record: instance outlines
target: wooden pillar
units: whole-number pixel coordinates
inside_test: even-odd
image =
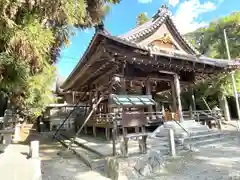
[[[93,96],[92,89],[89,93],[89,104],[88,102],[89,106],[89,110],[88,113],[90,113],[92,109],[93,103],[93,98],[92,94]],[[84,127],[84,133],[87,134],[87,123]],[[84,123],[83,121],[82,123]]]
[[[96,91],[94,97],[96,103],[99,99],[100,97],[100,95],[98,90],[96,87]],[[92,132],[94,137],[98,136],[96,134],[96,126],[94,123],[92,126]],[[94,115],[95,114],[96,115],[97,114],[97,110],[92,114]],[[96,108],[98,109],[99,108],[99,104]]]
[[[171,87],[172,101],[172,111],[175,112],[177,111],[177,101],[176,92],[175,88],[174,81],[171,81]]]
[[[116,154],[116,147],[117,131],[117,123],[115,119],[113,119],[113,123],[112,136],[112,148],[113,156],[117,155]],[[108,91],[109,95],[109,97],[112,93],[113,80],[114,81],[115,81],[115,77],[112,78],[112,77],[108,80],[112,82],[110,84],[109,87]],[[113,110],[108,104],[108,113],[112,113],[113,111]],[[110,131],[106,129],[105,128],[105,133],[107,133]],[[121,79],[120,80],[121,82]]]
[[[121,89],[120,94],[126,94],[126,81],[124,76],[121,76],[120,79]]]
[[[75,104],[75,93],[76,92],[72,91],[72,104]]]
[[[151,90],[151,83],[149,78],[147,78],[145,83],[146,91],[146,95],[152,95]],[[151,105],[149,106],[148,107],[148,111],[151,115],[152,110],[153,112],[152,105]]]
[[[165,110],[164,103],[162,103],[161,106],[161,108],[163,116],[165,115]]]
[[[179,117],[180,121],[181,121],[185,120],[183,118],[182,108],[181,99],[181,95],[180,97],[181,93],[180,85],[179,76],[179,75],[175,74],[174,77],[174,85],[176,94],[177,104],[177,110]]]

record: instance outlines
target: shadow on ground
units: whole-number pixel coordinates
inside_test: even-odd
[[[52,133],[47,132],[39,133],[34,128],[30,129],[27,128],[23,129],[21,133],[25,135],[23,141],[19,143],[26,145],[29,145],[31,141],[38,140],[40,144],[40,153],[42,173],[43,180],[63,180],[68,179],[75,180],[106,179],[98,172],[93,171],[88,167],[81,161],[71,152],[67,152],[66,148],[63,147],[59,142],[52,138]],[[65,153],[58,153],[63,152]]]
[[[197,179],[201,180],[205,179],[214,180],[240,179],[240,149],[239,132],[233,132],[230,139],[228,136],[225,141],[199,147],[200,151],[199,153],[184,153],[176,158],[168,158],[166,167],[163,171],[148,177],[141,178],[145,180],[155,180],[159,179],[172,180],[176,179],[185,180],[193,180]],[[52,134],[46,133],[39,134],[35,130],[31,130],[27,133],[23,133],[28,135],[22,143],[27,145],[33,140],[39,140],[40,144],[40,155],[42,162],[42,174],[44,180],[53,180],[74,179],[78,180],[101,179],[106,179],[97,172],[92,171],[72,153],[66,156],[59,156],[58,153],[65,150],[60,143],[53,139],[52,138]],[[87,142],[87,136],[85,136]],[[106,141],[102,142],[106,144]]]

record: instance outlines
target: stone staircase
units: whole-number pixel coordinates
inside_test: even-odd
[[[186,122],[185,120],[180,126],[176,124],[178,123],[172,122],[168,122],[162,126],[161,126],[154,132],[153,133],[152,138],[158,139],[164,141],[165,143],[165,149],[161,149],[164,154],[168,153],[169,145],[168,138],[168,134],[169,128],[173,129],[175,135],[174,136],[176,148],[176,153],[179,154],[187,150],[196,151],[198,151],[197,147],[199,147],[207,144],[211,144],[224,140],[228,134],[228,133],[216,130],[209,129],[208,126],[202,125],[201,124],[194,121],[190,121]]]

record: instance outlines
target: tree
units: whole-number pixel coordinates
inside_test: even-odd
[[[193,32],[186,35],[191,41],[194,46],[202,53],[214,58],[226,59],[228,58],[227,56],[225,44],[223,33],[223,30],[226,29],[227,31],[228,41],[232,58],[237,59],[235,58],[240,58],[240,54],[239,50],[240,44],[240,12],[236,12],[212,22],[208,27],[202,28],[199,29]]]
[[[149,19],[149,18],[145,12],[144,13],[140,13],[137,17],[137,23],[136,21],[137,26],[141,25],[148,21]]]
[[[15,108],[21,111],[28,111],[30,115],[37,115],[51,99],[51,86],[55,78],[55,68],[53,65],[56,61],[61,47],[69,43],[69,37],[73,34],[70,27],[85,28],[92,27],[100,22],[104,18],[106,13],[109,9],[110,4],[119,3],[120,0],[53,0],[46,0],[42,1],[30,0],[0,0],[0,81],[0,92],[7,94]]]
[[[240,58],[240,53],[239,49],[240,45],[240,12],[236,12],[221,18],[210,23],[209,27],[201,28],[193,32],[186,35],[186,36],[199,51],[200,53],[208,56],[213,58],[228,59],[225,44],[223,31],[225,28],[227,31],[228,40],[230,52],[232,59],[236,59]],[[206,97],[210,97],[209,102],[213,101],[217,103],[216,98],[217,98],[216,94],[221,95],[229,96],[233,96],[233,91],[231,79],[230,75],[227,71],[215,77],[211,80],[211,85],[205,81],[200,83],[195,87],[196,91],[196,95],[199,100],[202,96]],[[236,75],[237,88],[240,92],[240,72],[237,70]]]

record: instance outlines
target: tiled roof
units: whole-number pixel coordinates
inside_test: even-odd
[[[125,34],[118,36],[118,37],[128,41],[135,42],[140,39],[140,38],[153,32],[156,30],[165,22],[169,23],[171,27],[172,27],[182,40],[185,45],[189,47],[195,54],[200,54],[181,34],[176,27],[176,26],[172,17],[172,13],[164,6],[159,9],[159,10],[150,20],[143,24],[131,30]]]
[[[137,44],[126,40],[115,36],[103,34],[102,35],[113,40],[124,44],[132,47],[147,51],[153,55],[158,55],[168,57],[177,58],[192,61],[198,63],[202,63],[219,67],[226,67],[235,65],[236,66],[240,66],[240,61],[227,60],[223,59],[217,59],[211,58],[204,56],[202,56],[187,54],[180,52],[164,50],[160,48],[155,46],[153,47],[139,45]]]

